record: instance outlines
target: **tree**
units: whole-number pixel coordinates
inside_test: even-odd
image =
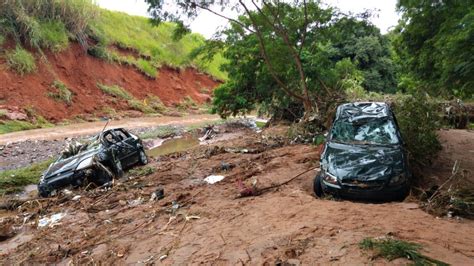
[[[402,15],[402,19],[396,30],[397,37],[395,41],[397,52],[403,62],[405,71],[403,79],[409,84],[418,84],[429,89],[432,94],[444,93],[468,98],[474,96],[474,0],[428,1],[399,0],[398,8]]]
[[[263,60],[267,72],[278,89],[292,99],[301,103],[304,107],[306,117],[312,112],[319,113],[319,100],[313,100],[310,94],[311,86],[304,67],[303,58],[303,52],[308,44],[307,39],[310,34],[316,33],[316,28],[325,26],[331,17],[333,10],[320,8],[319,1],[305,0],[295,0],[290,3],[279,1],[261,1],[251,0],[251,4],[240,0],[234,5],[230,5],[225,1],[193,0],[178,1],[173,12],[166,8],[164,0],[146,0],[150,5],[150,12],[157,21],[168,20],[178,22],[179,30],[184,27],[183,19],[196,17],[200,12],[205,11],[227,19],[231,22],[234,33],[240,33],[240,37],[236,34],[235,38],[244,38],[247,42],[257,42],[259,55],[254,55]],[[228,18],[221,12],[215,11],[215,7],[220,7],[222,11],[227,8],[241,11],[242,16],[237,19]],[[325,85],[320,82],[321,87]]]

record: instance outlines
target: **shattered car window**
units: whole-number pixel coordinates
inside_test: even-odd
[[[76,155],[83,152],[98,148],[101,144],[98,138],[97,137],[93,137],[85,141],[81,142],[76,141],[71,143],[67,144],[66,148],[62,151],[59,160],[63,160]]]
[[[332,134],[332,140],[336,142],[355,144],[398,144],[399,140],[397,135],[395,126],[392,120],[388,119],[364,119],[352,121],[344,120],[336,121],[333,127]]]

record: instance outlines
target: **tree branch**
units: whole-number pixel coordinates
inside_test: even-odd
[[[255,33],[255,31],[251,29],[241,22],[235,19],[228,17],[210,9],[210,8],[197,4],[199,3],[194,3],[196,6],[211,13],[220,17],[228,20],[229,21],[233,22],[239,25],[249,31],[253,33]]]
[[[277,75],[269,58],[266,52],[266,49],[263,38],[255,20],[247,7],[243,2],[242,0],[239,0],[239,2],[244,8],[252,23],[254,28],[255,28],[255,34],[256,34],[259,41],[260,49],[262,55],[268,67],[270,73],[273,78],[279,85],[284,92],[298,100],[303,101],[305,100],[303,96],[298,95],[290,90],[280,79]]]

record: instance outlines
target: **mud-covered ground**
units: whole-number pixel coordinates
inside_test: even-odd
[[[312,192],[312,182],[316,171],[312,170],[288,183],[254,197],[238,198],[240,179],[246,186],[256,181],[258,189],[282,183],[303,172],[318,167],[319,151],[312,145],[288,144],[284,137],[286,128],[272,128],[260,133],[247,129],[239,129],[240,137],[216,142],[187,151],[157,158],[149,165],[156,170],[150,175],[116,183],[111,190],[74,191],[69,195],[62,195],[49,199],[39,199],[25,203],[14,211],[1,214],[0,264],[37,263],[80,263],[129,264],[144,263],[183,264],[273,264],[280,262],[311,264],[349,264],[386,263],[382,258],[372,260],[369,254],[359,249],[358,242],[367,237],[391,236],[423,245],[422,253],[451,264],[474,265],[474,222],[469,220],[431,216],[419,208],[418,204],[409,200],[399,203],[365,203],[316,199]],[[38,228],[38,220],[59,213],[66,215],[54,225]],[[214,184],[207,184],[203,179],[211,174],[224,175],[224,180]],[[151,201],[153,193],[160,188],[164,188],[164,199]],[[464,145],[467,155],[473,149],[472,142]],[[399,259],[395,263],[408,263]],[[466,136],[472,139],[473,132]]]

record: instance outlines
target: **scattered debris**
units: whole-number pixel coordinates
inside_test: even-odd
[[[164,198],[164,190],[163,188],[159,188],[154,192],[153,192],[150,198],[150,201],[160,200]]]
[[[211,175],[207,177],[203,180],[205,181],[209,184],[214,184],[224,179],[226,177],[219,175]]]
[[[55,214],[54,214],[49,217],[45,217],[39,220],[38,223],[38,228],[49,226],[51,228],[55,226],[60,224],[59,221],[67,215],[64,213],[57,213]]]

